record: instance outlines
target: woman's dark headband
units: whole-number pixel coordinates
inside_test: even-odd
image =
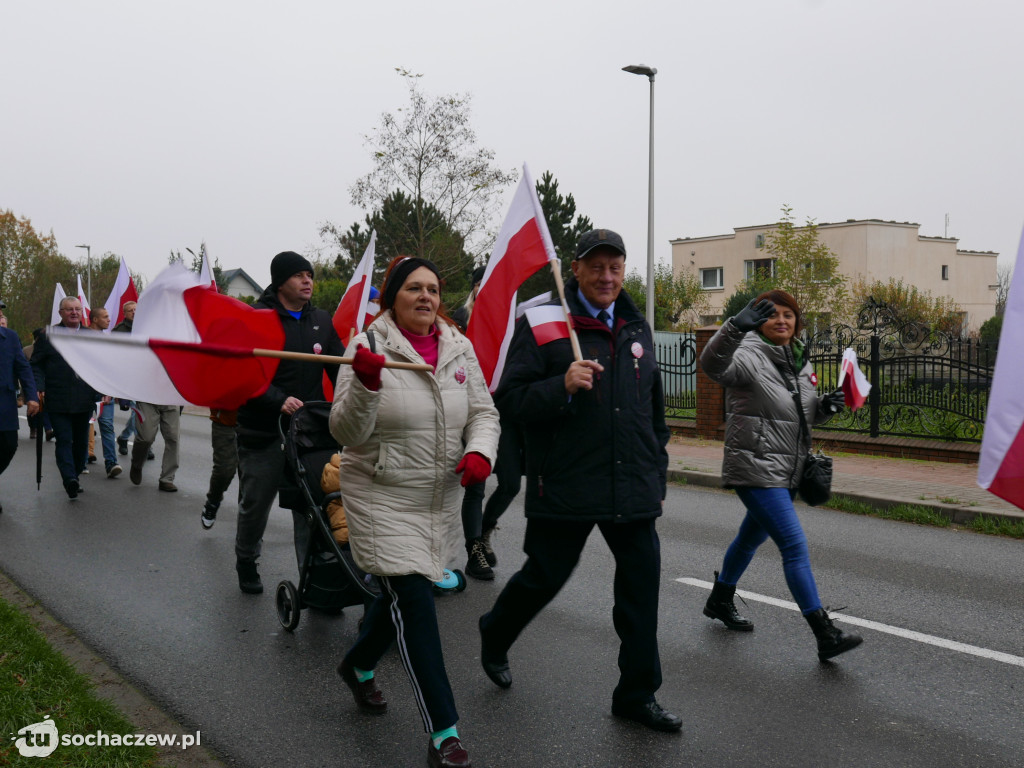
[[[409,257],[398,263],[389,276],[383,288],[383,301],[382,308],[387,309],[393,307],[396,296],[401,287],[412,272],[421,267],[426,267],[437,277],[440,285],[441,277],[437,268],[431,261],[417,257]]]

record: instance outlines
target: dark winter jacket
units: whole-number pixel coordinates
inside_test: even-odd
[[[262,447],[278,437],[282,405],[288,397],[295,397],[303,401],[324,400],[323,375],[325,369],[333,384],[337,375],[338,365],[326,366],[304,361],[281,360],[271,384],[263,394],[250,400],[239,409],[237,432],[240,446]],[[334,328],[330,314],[307,303],[297,321],[280,303],[274,290],[269,287],[254,305],[258,309],[274,309],[278,314],[285,334],[284,351],[341,356],[343,347]]]
[[[525,503],[527,517],[568,520],[626,522],[660,516],[665,489],[669,432],[665,422],[662,384],[654,353],[652,333],[642,314],[623,290],[615,304],[615,331],[590,316],[577,299],[578,285],[573,278],[566,284],[566,297],[584,359],[597,360],[605,369],[595,376],[593,389],[567,395],[563,377],[574,359],[569,338],[538,345],[529,322],[530,313],[519,319],[495,399],[503,418],[517,420],[523,425],[527,481]]]
[[[121,332],[132,333],[133,321],[126,318],[119,323],[114,326],[111,330],[113,332]]]
[[[65,413],[89,413],[94,409],[95,403],[102,397],[90,385],[80,378],[52,344],[47,335],[43,335],[35,342],[31,360],[31,365],[37,390],[45,393],[44,408],[50,412]],[[90,332],[86,329],[78,332]]]
[[[812,367],[806,362],[797,374],[793,352],[790,345],[777,346],[765,341],[758,333],[740,331],[729,318],[707,344],[700,358],[701,366],[710,378],[726,387],[726,428],[722,478],[724,487],[744,486],[793,488],[797,485],[810,444],[802,428],[791,385],[797,379],[807,424],[819,423],[831,418],[816,390]]]

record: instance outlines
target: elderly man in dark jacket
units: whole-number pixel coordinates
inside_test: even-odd
[[[95,404],[102,396],[80,378],[44,334],[36,341],[31,360],[31,365],[41,401],[50,418],[56,440],[55,459],[66,491],[70,499],[75,499],[80,491],[79,476],[86,467],[88,452],[89,422]],[[78,331],[81,327],[82,305],[77,297],[65,297],[59,304],[60,323],[56,326]]]
[[[308,400],[324,400],[323,377],[325,369],[332,382],[337,378],[337,365],[322,365],[301,361],[282,360],[267,391],[243,405],[237,415],[237,434],[240,489],[236,539],[236,568],[242,592],[257,594],[264,590],[256,567],[263,536],[275,496],[280,492],[280,506],[291,509],[299,505],[298,489],[289,478],[279,433],[279,423],[283,415],[285,420]],[[313,268],[309,261],[297,253],[288,251],[276,254],[271,264],[272,282],[254,306],[260,309],[272,309],[278,313],[285,335],[284,351],[341,356],[344,351],[328,312],[313,307],[310,302],[313,286]]]
[[[654,697],[662,679],[656,634],[660,580],[660,548],[654,522],[661,514],[666,482],[668,429],[665,422],[662,387],[654,352],[652,331],[622,287],[625,255],[622,239],[611,230],[594,230],[581,237],[572,266],[574,276],[566,286],[566,296],[583,359],[576,360],[567,334],[548,333],[551,304],[530,310],[518,324],[495,400],[504,418],[518,418],[525,436],[527,525],[524,544],[527,562],[509,581],[490,612],[481,617],[482,663],[490,679],[503,688],[512,685],[507,652],[526,625],[558,592],[573,572],[590,532],[596,524],[615,558],[613,623],[621,641],[618,662],[621,677],[612,697],[612,714],[664,732],[680,729],[681,719],[660,708]]]

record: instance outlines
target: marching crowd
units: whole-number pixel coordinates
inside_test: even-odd
[[[623,288],[626,248],[618,233],[600,228],[583,235],[577,245],[564,295],[576,338],[541,332],[528,313],[518,321],[493,398],[465,331],[484,272],[478,268],[467,304],[448,317],[442,299],[443,281],[434,263],[415,257],[396,257],[388,266],[380,294],[380,313],[348,346],[351,366],[282,359],[267,390],[235,411],[210,411],[213,469],[200,522],[209,530],[236,472],[240,482],[235,550],[239,589],[252,595],[264,591],[258,569],[263,535],[274,500],[294,514],[297,541],[304,535],[301,499],[281,446],[277,426],[309,401],[322,399],[324,374],[335,384],[329,427],[342,451],[334,463],[343,501],[347,542],[357,567],[377,578],[380,588],[337,671],[360,711],[374,715],[386,714],[389,704],[374,669],[390,647],[397,647],[428,736],[429,766],[470,766],[457,730],[458,712],[445,668],[432,588],[464,545],[470,577],[494,579],[493,530],[525,480],[525,561],[479,621],[482,670],[499,688],[513,686],[511,658],[516,639],[568,581],[595,526],[615,559],[613,624],[620,641],[618,682],[611,694],[612,714],[658,731],[678,732],[683,722],[655,700],[663,679],[657,637],[661,550],[656,524],[665,500],[669,434],[651,328]],[[760,545],[770,537],[782,553],[786,581],[816,637],[819,658],[825,660],[858,646],[862,639],[835,628],[819,601],[803,532],[792,502],[811,436],[807,424],[823,421],[842,408],[841,395],[819,395],[800,340],[801,310],[792,296],[776,289],[760,296],[723,324],[701,357],[706,374],[727,388],[727,426],[723,475],[747,513],[723,560],[703,612],[732,630],[754,629],[733,604],[736,585]],[[138,485],[158,429],[165,444],[158,489],[175,492],[179,407],[135,402],[127,431],[114,438],[113,401],[80,379],[42,332],[25,352],[0,316],[0,473],[18,448],[16,389],[20,388],[32,429],[52,430],[57,465],[69,499],[83,492],[78,476],[88,471],[90,422],[95,405],[106,476],[116,478],[134,425],[129,476]],[[283,251],[271,261],[271,283],[254,306],[277,313],[284,331],[284,350],[339,355],[344,351],[328,312],[312,307],[313,267],[302,255]],[[79,300],[70,296],[60,302],[60,326],[85,332]],[[135,307],[125,306],[125,321],[112,330],[131,332]],[[484,481],[493,471],[498,487],[484,504]],[[92,327],[106,329],[110,317],[96,309]]]

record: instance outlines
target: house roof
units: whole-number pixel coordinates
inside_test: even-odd
[[[262,295],[264,288],[241,268],[235,268],[237,269],[223,270],[222,274],[226,282],[230,283],[237,278],[240,278],[247,282],[254,290],[253,295],[257,296]]]

